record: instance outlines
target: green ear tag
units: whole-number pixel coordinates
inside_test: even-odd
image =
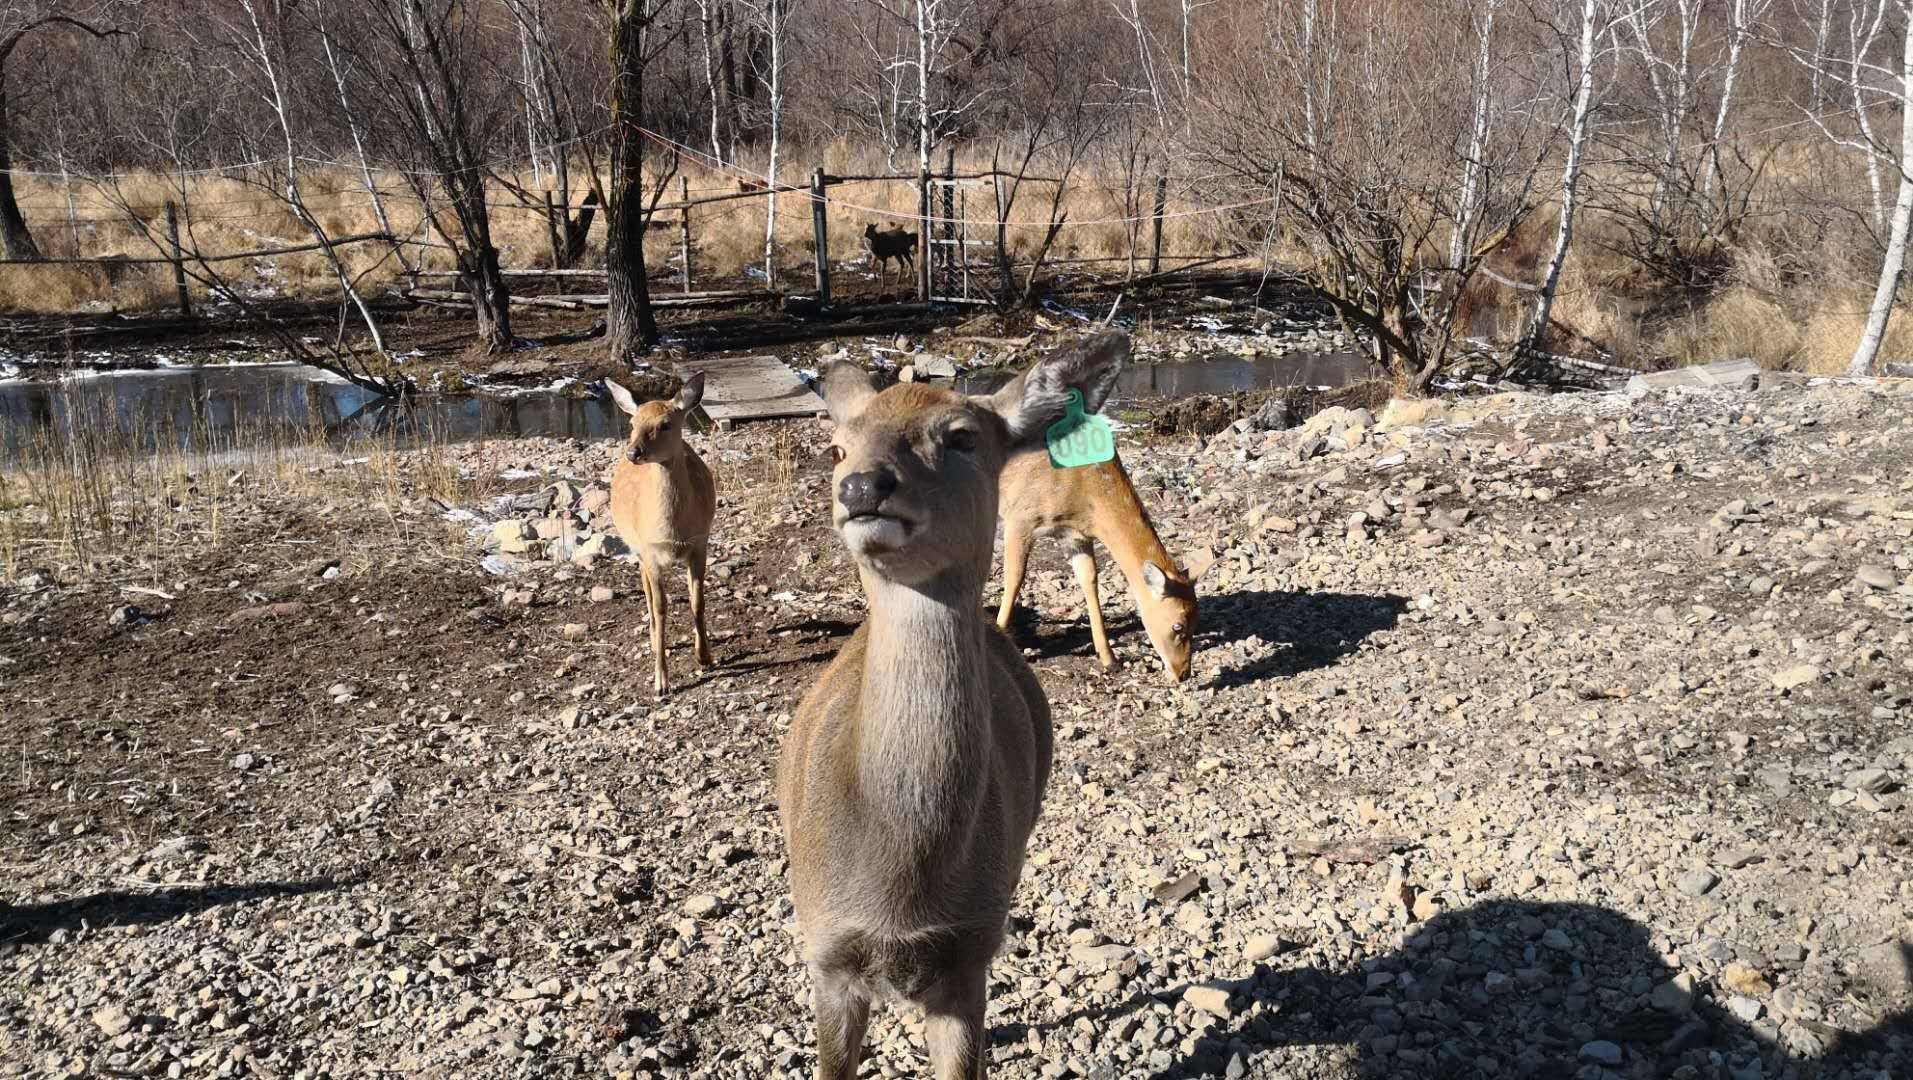
[[[1108,422],[1100,415],[1085,414],[1082,392],[1072,387],[1067,392],[1066,415],[1046,430],[1046,441],[1053,466],[1061,468],[1089,466],[1114,460],[1115,452],[1113,434]]]

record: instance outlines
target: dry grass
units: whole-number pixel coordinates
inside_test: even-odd
[[[62,396],[56,416],[32,422],[10,418],[0,423],[0,576],[12,581],[27,569],[43,567],[90,574],[104,567],[149,578],[157,587],[198,551],[218,544],[237,520],[282,512],[276,506],[290,496],[329,506],[348,506],[363,524],[354,531],[368,543],[439,544],[455,549],[460,539],[440,521],[428,500],[467,506],[488,496],[495,477],[463,474],[448,451],[447,433],[427,427],[401,440],[395,431],[362,439],[342,453],[320,426],[247,419],[220,431],[137,408],[132,416],[117,416],[113,399],[77,388]]]
[[[213,255],[309,242],[309,233],[269,188],[271,178],[191,177],[182,190],[176,178],[155,174],[124,177],[104,187],[40,177],[20,177],[19,200],[36,237],[50,256],[151,258],[165,254],[165,205],[171,199],[182,208],[182,239],[187,248]],[[0,312],[137,311],[163,309],[174,301],[169,268],[126,267],[109,278],[94,266],[0,267]],[[692,209],[693,281],[735,277],[762,266],[768,199],[751,197]],[[1148,231],[1107,220],[1126,216],[1120,183],[1083,171],[1066,194],[1063,209],[1071,221],[1051,255],[1060,258],[1111,258],[1146,250]],[[874,181],[833,187],[832,249],[837,262],[863,259],[862,232],[867,221],[887,228],[914,215],[917,199],[912,181]],[[303,200],[322,226],[334,237],[379,231],[374,204],[356,173],[341,169],[315,169],[302,174]],[[238,288],[287,296],[336,296],[337,285],[323,255],[312,251],[221,265]],[[491,228],[505,266],[550,266],[550,245],[541,207],[523,207],[501,185],[492,191]],[[800,272],[814,256],[809,202],[800,194],[779,196],[775,257],[781,274]],[[1019,258],[1029,257],[1041,237],[1054,185],[1025,182],[1011,214],[1010,246]],[[422,208],[396,176],[375,176],[393,231],[406,238],[438,239],[424,229]],[[345,250],[346,270],[372,289],[397,284],[401,268],[386,244],[360,243]],[[1163,249],[1170,254],[1219,249],[1224,243],[1211,217],[1167,219]],[[738,191],[737,175],[685,162],[681,171],[693,197]],[[882,162],[838,143],[817,154],[831,173],[885,172]],[[975,239],[989,239],[995,197],[987,184],[961,190]],[[679,267],[678,233],[669,227],[650,233],[646,259],[655,274]],[[428,269],[451,269],[447,250],[411,248],[410,254]],[[783,182],[800,182],[817,161],[808,157],[780,169]],[[602,224],[594,224],[585,263],[602,259]],[[744,160],[738,170],[755,176],[767,172],[767,161]],[[958,160],[959,172],[987,168],[987,162]],[[675,202],[681,186],[673,179],[662,199]],[[515,180],[536,191],[535,178],[525,174]]]

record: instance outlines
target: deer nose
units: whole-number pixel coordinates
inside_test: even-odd
[[[849,474],[843,477],[838,486],[838,498],[849,517],[857,517],[876,513],[882,502],[897,489],[897,478],[887,468]]]

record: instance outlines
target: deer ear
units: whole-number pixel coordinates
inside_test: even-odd
[[[634,415],[638,412],[638,404],[629,390],[621,385],[614,382],[606,381],[605,387],[608,393],[618,408],[627,414]]]
[[[868,373],[854,363],[840,360],[832,363],[823,373],[820,383],[820,392],[832,421],[841,424],[858,414],[877,392]]]
[[[1159,600],[1163,599],[1166,594],[1168,581],[1164,571],[1152,562],[1145,562],[1142,567],[1142,578],[1149,592],[1154,599]]]
[[[989,397],[990,407],[1002,416],[1017,442],[1039,438],[1044,429],[1065,415],[1068,390],[1074,388],[1082,392],[1086,413],[1101,411],[1131,350],[1128,335],[1108,331],[1048,357]]]
[[[690,375],[684,382],[673,402],[674,408],[683,412],[688,412],[696,408],[701,401],[704,392],[705,376],[701,370]]]

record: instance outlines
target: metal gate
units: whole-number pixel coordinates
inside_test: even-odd
[[[991,304],[988,261],[977,256],[975,249],[988,247],[987,231],[995,224],[992,216],[987,226],[980,223],[974,231],[967,214],[967,197],[969,189],[989,186],[989,180],[937,178],[930,178],[932,226],[930,230],[929,273],[929,299],[934,302],[973,304]]]

